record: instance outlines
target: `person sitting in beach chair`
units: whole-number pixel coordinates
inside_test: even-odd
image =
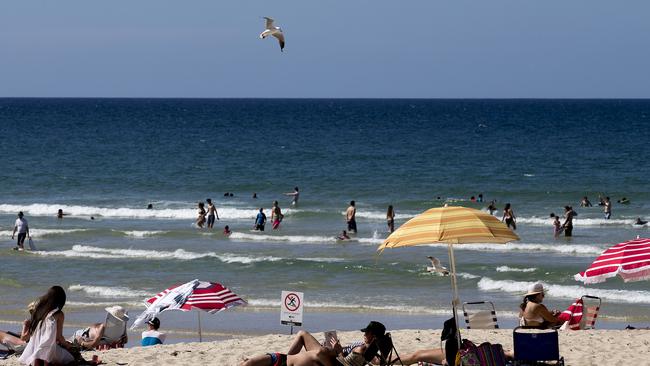
[[[103,349],[118,348],[122,348],[128,342],[127,329],[127,324],[129,319],[127,311],[120,305],[106,308],[107,314],[106,319],[104,323],[96,323],[88,327],[76,331],[73,336],[71,342],[83,349],[90,350],[99,348]]]
[[[542,303],[545,296],[544,287],[540,282],[529,286],[528,292],[524,296],[522,303],[520,306],[520,325],[525,326],[543,328],[550,328],[561,325],[565,322],[558,317],[561,313],[557,311],[550,311]]]

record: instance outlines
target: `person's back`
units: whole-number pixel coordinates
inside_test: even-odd
[[[142,332],[142,338],[141,345],[143,347],[156,345],[163,344],[167,334],[154,330],[148,330]]]
[[[154,345],[163,344],[166,338],[166,334],[159,331],[160,323],[158,318],[154,317],[147,322],[148,326],[148,330],[142,332],[142,339],[141,344],[144,348],[144,346],[150,346]]]

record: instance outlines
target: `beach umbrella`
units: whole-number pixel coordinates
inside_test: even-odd
[[[248,303],[229,289],[221,284],[214,282],[201,281],[196,279],[187,283],[170,287],[145,301],[147,308],[136,320],[131,328],[133,329],[154,317],[161,312],[169,310],[175,310],[186,311],[197,310],[199,338],[202,342],[201,323],[200,313],[203,311],[210,313],[216,313],[235,306],[244,305]]]
[[[453,249],[454,245],[478,243],[496,243],[503,244],[520,238],[504,224],[495,217],[485,212],[475,209],[457,206],[446,206],[430,209],[412,218],[402,225],[395,231],[379,246],[378,251],[382,251],[387,248],[439,243],[446,243],[447,245],[451,270],[450,275],[453,294],[452,305],[453,314],[458,330],[457,308],[459,300],[456,277],[455,259]]]
[[[618,275],[626,282],[646,280],[650,280],[650,238],[637,238],[637,239],[618,244],[611,247],[606,250],[592,263],[586,271],[578,273],[574,276],[575,280],[588,284],[604,282],[608,278]]]

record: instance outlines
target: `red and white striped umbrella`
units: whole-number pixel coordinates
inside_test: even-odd
[[[618,244],[604,251],[591,265],[586,271],[575,275],[575,280],[590,284],[603,282],[608,278],[618,275],[626,282],[646,280],[650,280],[650,239],[646,238],[641,238]]]
[[[199,284],[194,289],[187,299],[178,307],[173,310],[189,311],[193,309],[199,309],[211,313],[215,313],[239,305],[245,305],[248,303],[229,289],[218,283],[203,281],[199,281]],[[180,285],[175,285],[163,291],[146,301],[148,304],[152,304],[158,299],[166,295]]]

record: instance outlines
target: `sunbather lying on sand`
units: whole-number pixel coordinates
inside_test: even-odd
[[[364,341],[350,344],[346,347],[342,347],[337,339],[332,340],[332,345],[321,345],[315,337],[308,332],[304,331],[300,331],[295,337],[286,354],[276,353],[268,353],[264,355],[260,355],[244,361],[240,366],[310,366],[314,365],[325,366],[339,366],[342,364],[355,364],[362,362],[364,353],[370,344],[378,337],[384,336],[385,332],[385,326],[378,322],[372,321],[363,329],[360,330],[364,332]]]
[[[8,349],[15,352],[17,354],[21,354],[30,338],[30,334],[29,331],[31,322],[29,318],[24,320],[22,328],[20,335],[9,332],[0,331],[0,344],[4,346]],[[32,314],[36,305],[36,301],[34,301],[29,304],[27,308],[31,318],[31,314]]]

